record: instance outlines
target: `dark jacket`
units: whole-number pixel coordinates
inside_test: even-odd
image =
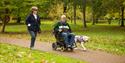
[[[32,15],[34,14],[29,14],[29,16],[27,16],[26,20],[26,24],[27,26],[29,31],[37,31],[35,32],[40,31],[40,18],[37,14],[37,19],[34,19],[36,18]],[[30,24],[30,26],[27,25]]]
[[[63,23],[61,22],[57,22],[54,27],[54,33],[59,33],[66,32],[70,32],[71,33],[72,32],[70,27],[68,23],[67,22]],[[63,31],[59,32],[59,30],[60,29]],[[68,28],[67,29],[67,27],[68,27]]]

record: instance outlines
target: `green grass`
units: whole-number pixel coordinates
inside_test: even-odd
[[[71,27],[73,31],[76,35],[86,35],[90,37],[90,39],[88,43],[86,43],[86,47],[87,47],[94,50],[96,49],[97,50],[105,51],[111,53],[121,55],[125,55],[125,27],[120,27],[120,25],[118,25],[117,21],[113,22],[114,23],[110,25],[106,23],[102,23],[94,25],[91,25],[91,23],[86,24],[89,26],[87,28],[83,30],[83,27],[81,22],[79,21],[78,20],[77,25],[75,25],[71,23],[70,24]],[[22,24],[23,25],[7,25],[6,31],[8,32],[12,32],[10,33],[4,33],[0,34],[0,36],[1,36],[4,37],[2,36],[9,37],[18,38],[30,40],[30,37],[28,33],[26,33],[27,31],[26,26]],[[43,42],[55,42],[55,39],[52,33],[52,30],[54,22],[50,21],[43,21],[45,22],[41,22],[41,27],[42,33],[40,34],[38,34],[38,36],[37,40]]]
[[[26,48],[13,45],[6,44],[0,43],[0,63],[11,63],[9,62],[14,63],[84,63],[86,62],[76,59],[67,57],[61,56],[63,55],[59,55],[52,53],[44,52],[36,50],[31,51],[30,49]]]

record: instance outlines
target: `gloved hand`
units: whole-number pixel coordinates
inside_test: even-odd
[[[59,29],[59,32],[63,31],[61,30],[63,29]]]

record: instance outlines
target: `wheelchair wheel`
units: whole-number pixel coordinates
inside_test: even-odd
[[[70,48],[71,53],[74,49],[75,48]]]
[[[53,50],[57,50],[57,44],[56,43],[52,43],[52,46]]]
[[[65,49],[62,45],[61,50],[63,53],[65,50]]]

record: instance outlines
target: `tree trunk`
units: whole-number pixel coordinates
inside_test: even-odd
[[[124,7],[122,7],[121,10],[122,15],[121,16],[121,27],[124,27]]]
[[[5,28],[7,23],[10,21],[9,10],[7,7],[5,10],[5,14],[2,20],[3,21],[2,26],[2,28],[1,32],[5,32]]]
[[[64,8],[63,8],[63,13],[66,15],[66,10],[67,10],[67,3],[66,0],[64,0],[64,5],[63,6]],[[58,1],[58,0],[57,0]],[[57,3],[58,3],[58,2]]]
[[[86,28],[87,27],[86,22],[86,0],[83,0],[83,28]]]
[[[2,24],[2,28],[1,32],[5,32],[5,28],[6,24],[4,20]]]
[[[91,0],[91,4],[92,10],[92,25],[95,25],[95,21],[96,23],[95,19],[95,15],[93,5],[94,7],[94,0]]]
[[[111,24],[111,19],[108,19],[108,24]]]
[[[122,25],[119,23],[121,23],[121,19],[119,17],[118,22],[119,20],[118,25]],[[121,12],[119,10],[119,16],[121,16]]]
[[[5,32],[5,29],[6,25],[10,20],[10,16],[6,15],[3,19],[2,28],[1,32]]]
[[[92,14],[92,25],[95,25],[95,17],[93,11]]]
[[[20,11],[19,7],[18,9],[17,19],[17,23],[21,23]]]
[[[97,19],[96,17],[96,23],[100,22],[99,21],[98,17]]]
[[[76,0],[74,0],[74,24],[76,24]]]
[[[67,8],[64,4],[64,8],[63,13],[66,14],[66,10]]]
[[[17,18],[17,23],[21,23],[21,17],[19,15]]]
[[[71,21],[72,24],[73,19],[72,15],[70,19]]]

